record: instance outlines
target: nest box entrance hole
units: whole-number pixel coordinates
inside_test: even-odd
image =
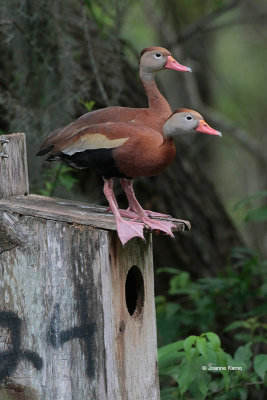
[[[134,318],[136,318],[142,314],[144,305],[144,296],[145,298],[144,289],[144,282],[141,270],[138,266],[132,266],[129,270],[126,278],[125,287],[125,295],[127,308],[130,315]]]

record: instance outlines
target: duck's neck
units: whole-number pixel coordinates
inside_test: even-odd
[[[167,137],[163,135],[163,142],[161,146],[167,147],[169,146],[173,147],[171,146],[175,146],[174,142],[174,138],[172,137]]]
[[[172,112],[172,111],[167,101],[158,89],[156,83],[154,79],[154,74],[149,72],[140,70],[140,78],[143,85],[148,98],[148,101],[149,109],[154,112],[161,115],[162,116],[167,118]]]

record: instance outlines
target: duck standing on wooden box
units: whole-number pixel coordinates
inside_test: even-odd
[[[150,47],[142,50],[139,65],[139,72],[140,78],[148,98],[148,108],[137,108],[121,107],[115,106],[102,109],[87,113],[82,116],[70,124],[58,129],[50,134],[42,145],[38,155],[48,154],[51,150],[54,155],[54,149],[57,144],[69,140],[79,134],[79,132],[90,126],[109,122],[113,123],[118,122],[132,122],[140,123],[157,131],[161,132],[163,125],[171,114],[172,111],[167,101],[160,92],[157,87],[154,78],[156,72],[165,69],[171,69],[179,71],[191,71],[191,69],[178,63],[167,49],[160,47]],[[132,212],[133,208],[130,206],[129,210],[120,210],[121,215],[128,217],[138,216]],[[127,188],[122,180],[122,185],[127,192],[133,191],[132,186]],[[140,236],[143,230],[140,223],[138,231]],[[157,213],[149,212],[150,215],[157,216],[161,215]],[[107,148],[103,143],[103,149]],[[102,157],[104,153],[101,151]]]
[[[144,176],[153,176],[158,174],[166,168],[174,159],[176,151],[173,137],[177,135],[190,132],[200,132],[208,134],[221,136],[221,133],[208,126],[201,115],[191,109],[178,109],[165,122],[162,133],[139,122],[107,122],[95,124],[82,128],[74,134],[67,138],[63,135],[58,135],[48,147],[42,146],[39,156],[52,151],[48,160],[53,161],[61,160],[77,168],[93,168],[104,177],[104,193],[108,201],[111,210],[114,215],[119,237],[123,245],[133,237],[138,236],[144,239],[143,232],[144,225],[151,229],[159,230],[173,236],[172,229],[176,226],[169,222],[150,218],[151,213],[144,210],[136,199],[133,189],[132,182],[133,178]],[[121,178],[121,182],[129,202],[129,210],[120,211],[113,191],[113,177]],[[132,218],[131,220],[125,220],[122,216]]]

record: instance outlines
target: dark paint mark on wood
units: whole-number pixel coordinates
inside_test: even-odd
[[[21,360],[25,359],[33,364],[33,366],[39,371],[43,366],[43,360],[37,353],[30,350],[25,350],[21,349],[21,320],[15,313],[8,311],[2,311],[0,314],[0,326],[9,330],[10,335],[10,339],[11,345],[9,350],[0,352],[0,382],[2,382],[6,377],[11,375],[16,369]]]
[[[57,303],[54,308],[54,310],[49,327],[48,332],[48,341],[53,347],[57,349],[65,343],[74,339],[84,339],[86,346],[86,350],[87,366],[86,371],[89,378],[94,375],[94,359],[93,355],[91,339],[95,332],[95,324],[87,321],[88,316],[87,314],[86,301],[83,297],[83,291],[81,287],[81,291],[82,301],[80,302],[82,306],[80,310],[81,320],[81,326],[75,326],[71,328],[64,330],[60,330],[60,305]]]

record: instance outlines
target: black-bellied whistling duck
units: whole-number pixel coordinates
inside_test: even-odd
[[[128,122],[134,120],[159,131],[161,130],[163,125],[167,118],[171,115],[172,111],[167,101],[160,92],[157,87],[154,78],[155,73],[164,69],[171,69],[179,71],[191,71],[191,69],[180,64],[172,57],[169,51],[161,47],[151,47],[144,49],[141,53],[141,57],[139,67],[139,75],[148,97],[149,108],[134,108],[114,106],[90,112],[85,114],[70,124],[58,129],[50,134],[43,144],[40,151],[44,151],[44,155],[48,148],[52,149],[54,144],[58,139],[68,139],[76,134],[78,131],[91,125],[108,122]]]
[[[114,215],[120,240],[124,244],[133,237],[138,236],[143,238],[144,224],[152,229],[160,230],[172,236],[173,224],[167,221],[158,220],[149,218],[150,213],[142,209],[135,196],[131,180],[136,177],[157,175],[167,167],[174,159],[176,151],[173,136],[189,132],[199,132],[221,136],[221,133],[208,126],[199,113],[188,109],[177,109],[164,124],[162,134],[154,129],[136,122],[109,122],[93,125],[81,130],[69,139],[59,137],[54,143],[52,153],[47,160],[61,160],[77,168],[93,168],[104,177],[104,193],[108,201],[110,208]],[[121,182],[129,202],[130,210],[119,210],[113,191],[113,177],[121,178]],[[124,216],[134,219],[130,221],[123,219]],[[136,222],[137,218],[142,222]]]

